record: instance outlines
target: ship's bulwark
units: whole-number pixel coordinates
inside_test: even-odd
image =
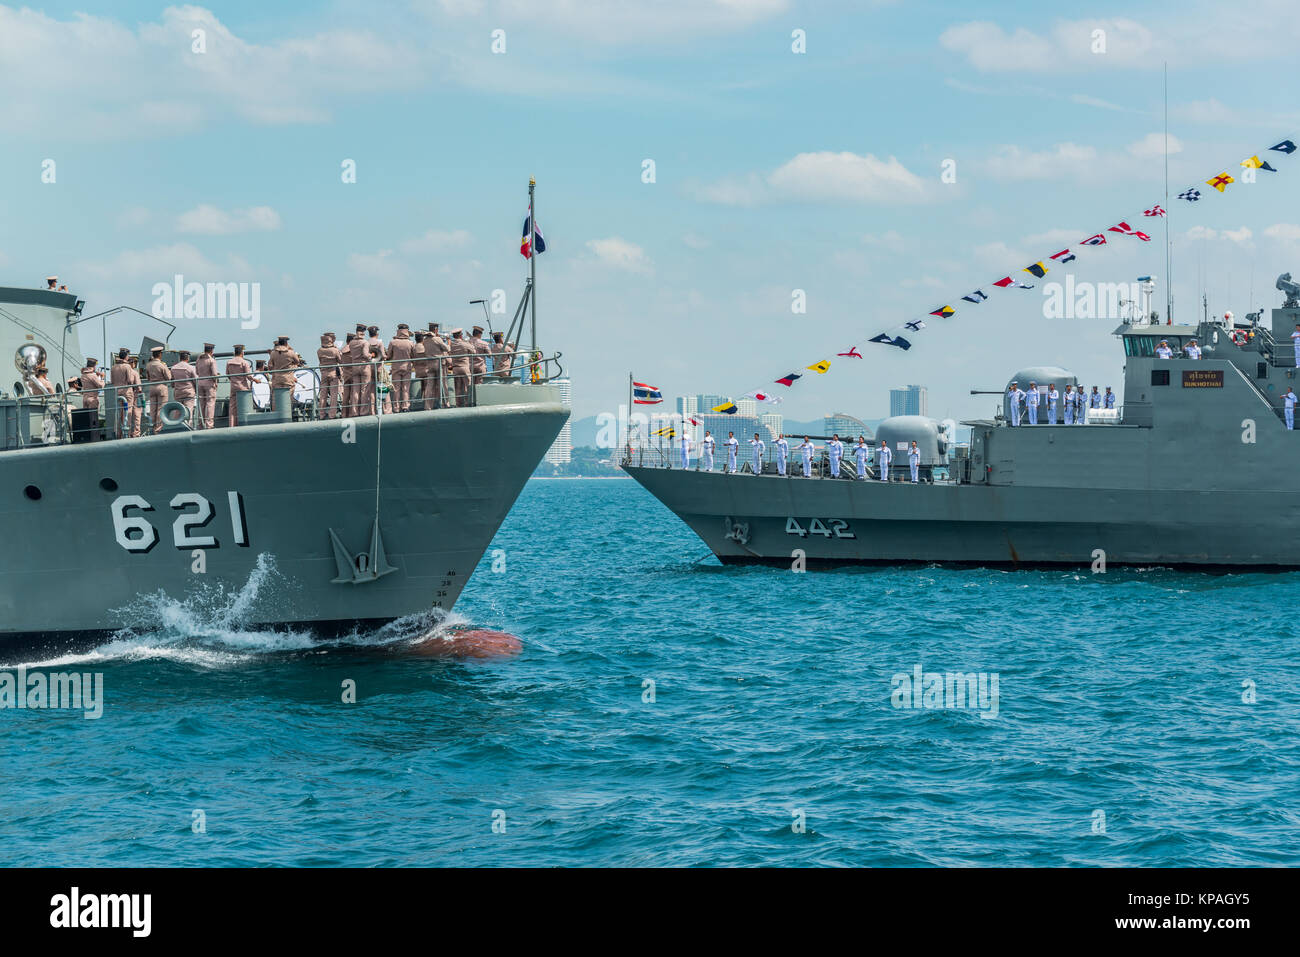
[[[72,645],[111,634],[124,627],[150,628],[148,596],[161,592],[178,600],[239,591],[259,568],[273,570],[268,583],[241,613],[244,626],[306,626],[323,637],[435,609],[450,610],[519,492],[568,417],[565,407],[549,400],[342,420],[258,426],[0,453],[0,517],[6,544],[0,562],[0,640],[9,645]],[[371,553],[376,512],[384,556],[394,570],[366,582],[342,582],[331,529],[350,558]],[[143,522],[156,532],[158,542],[146,550],[130,550],[122,545],[150,535]],[[214,512],[206,524],[186,527],[207,512],[206,501]],[[195,549],[187,542],[207,537],[216,543]],[[29,498],[26,488],[39,489],[39,500]]]

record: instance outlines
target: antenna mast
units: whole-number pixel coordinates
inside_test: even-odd
[[[1164,172],[1165,214],[1164,219],[1166,255],[1166,291],[1167,295],[1166,310],[1166,322],[1172,322],[1172,251],[1169,228],[1169,190],[1168,167],[1169,145],[1168,122],[1168,94],[1167,61],[1165,61],[1163,82],[1164,96]]]

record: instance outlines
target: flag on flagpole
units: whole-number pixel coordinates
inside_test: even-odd
[[[531,206],[525,217],[520,246],[520,253],[526,259],[531,258],[532,253],[531,244],[533,236]],[[538,255],[546,251],[546,245],[539,225],[535,228],[536,244],[536,251]]]
[[[660,390],[653,386],[638,382],[633,382],[633,398],[634,404],[658,404],[662,402],[662,396]]]

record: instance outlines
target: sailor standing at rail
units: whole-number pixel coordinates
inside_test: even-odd
[[[1163,359],[1168,359],[1172,358],[1172,351],[1166,339],[1161,339],[1155,351],[1156,356]]]
[[[1186,357],[1193,360],[1197,360],[1201,359],[1201,350],[1195,338],[1189,340],[1184,350]]]
[[[803,477],[807,478],[811,477],[811,468],[813,455],[815,447],[806,435],[803,441],[797,449],[801,452],[802,460]]]
[[[735,437],[733,432],[729,431],[728,438],[725,443],[728,457],[728,472],[734,474],[737,470],[737,464],[738,442]]]
[[[1294,423],[1295,408],[1297,401],[1297,397],[1289,386],[1287,391],[1282,397],[1284,405],[1284,415],[1287,430],[1294,430]]]
[[[1297,324],[1294,331],[1291,335],[1292,342],[1294,350],[1295,365],[1300,369],[1300,324]]]
[[[692,440],[687,430],[684,425],[681,437],[681,468],[684,470],[689,468]]]
[[[1040,400],[1040,396],[1036,382],[1031,381],[1026,396],[1026,403],[1028,414],[1028,425],[1038,425],[1037,416],[1038,408]]]
[[[1054,383],[1050,383],[1047,394],[1048,416],[1048,421],[1050,425],[1057,425],[1057,411],[1059,398],[1059,394]]]
[[[1105,409],[1115,409],[1116,397],[1110,386],[1107,386],[1105,394],[1103,397],[1103,404]]]
[[[1021,402],[1024,397],[1024,393],[1019,388],[1017,382],[1013,381],[1008,390],[1008,395],[1009,409],[1011,420],[1011,426],[1016,427],[1020,426],[1021,413]]]
[[[1098,391],[1098,387],[1094,385],[1088,399],[1089,409],[1098,409],[1102,407],[1102,396]]]
[[[866,469],[868,454],[868,448],[865,442],[865,438],[860,434],[854,450],[857,468],[857,479],[862,480],[866,479]]]
[[[838,439],[838,434],[834,434],[830,443],[828,443],[827,448],[829,455],[831,477],[839,477],[840,465],[843,454],[843,443]]]
[[[753,471],[755,475],[761,475],[763,470],[762,458],[765,451],[766,445],[760,438],[759,433],[755,433],[753,438],[750,442],[752,450],[752,457]]]
[[[787,461],[789,450],[789,444],[783,435],[779,434],[774,445],[777,457],[777,471],[780,476],[786,476],[787,472]]]
[[[919,481],[919,476],[920,454],[917,442],[913,440],[908,451],[908,459],[911,475],[911,483],[916,485]]]
[[[889,472],[892,459],[892,453],[885,440],[882,440],[877,458],[878,467],[880,472],[880,481],[889,482]]]
[[[145,371],[149,386],[148,392],[151,429],[155,435],[162,431],[161,407],[167,400],[168,389],[164,383],[172,380],[171,371],[162,360],[163,346],[154,346],[151,350],[151,358],[146,365]]]
[[[1074,423],[1075,411],[1075,396],[1072,384],[1066,384],[1065,391],[1063,397],[1063,406],[1064,424],[1069,425]]]
[[[701,444],[701,454],[700,465],[706,471],[712,471],[714,462],[715,440],[710,431],[707,430]]]

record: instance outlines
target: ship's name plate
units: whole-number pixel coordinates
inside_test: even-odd
[[[1182,370],[1182,388],[1224,388],[1224,370]]]

